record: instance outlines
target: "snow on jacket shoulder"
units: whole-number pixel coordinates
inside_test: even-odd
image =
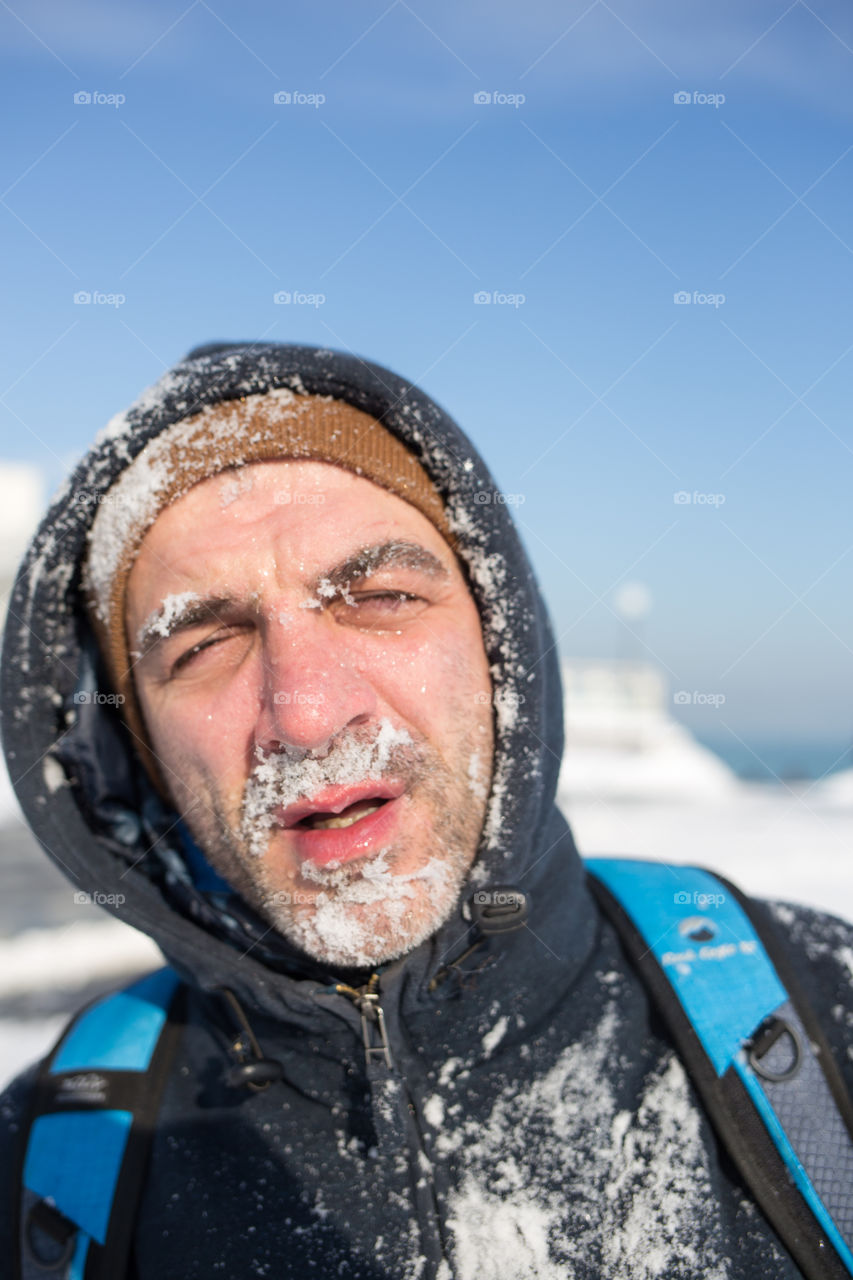
[[[166,1087],[132,1247],[137,1280],[328,1276],[379,1280],[525,1277],[629,1280],[792,1280],[800,1274],[722,1155],[697,1097],[612,928],[598,913],[567,823],[553,803],[562,748],[561,692],[553,635],[531,570],[504,504],[480,500],[496,486],[469,441],[432,401],[388,371],[337,353],[294,346],[211,348],[186,360],[101,436],[38,531],[16,585],[2,660],[6,748],[22,805],[41,843],[81,888],[120,899],[115,913],[152,936],[188,985],[187,1023]],[[365,1059],[360,1012],[329,974],[256,935],[251,917],[198,887],[168,814],[149,785],[112,705],[73,696],[98,678],[98,658],[78,597],[79,566],[96,501],[150,439],[200,406],[276,388],[335,396],[375,416],[414,451],[442,493],[478,610],[495,689],[496,762],[481,846],[457,911],[433,937],[381,971],[379,986],[392,1062]],[[849,1085],[853,1088],[853,928],[803,908],[770,908]],[[236,1032],[225,989],[233,992],[265,1056],[281,1063],[282,1078],[261,1092],[227,1082]],[[473,892],[507,884],[522,889],[531,907],[526,927],[478,939],[467,906]],[[3,1095],[0,1200],[8,1216],[13,1145],[30,1085],[25,1077]],[[14,1223],[0,1219],[0,1254],[7,1269]]]

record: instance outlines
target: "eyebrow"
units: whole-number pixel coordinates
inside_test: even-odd
[[[361,548],[334,567],[317,575],[308,585],[308,590],[315,594],[322,585],[331,585],[339,588],[365,579],[385,568],[408,568],[436,578],[450,578],[449,570],[436,556],[418,543],[394,540]],[[227,624],[231,613],[242,607],[241,602],[229,596],[195,598],[179,608],[170,608],[167,623],[162,605],[142,625],[137,633],[138,657],[146,656],[174,635],[211,621]]]
[[[361,548],[334,568],[317,575],[308,588],[315,592],[321,585],[328,584],[339,587],[365,579],[385,568],[407,568],[424,573],[432,577],[450,577],[449,571],[438,558],[418,543],[396,540]]]
[[[175,634],[210,621],[224,622],[228,620],[222,616],[233,610],[237,602],[229,597],[212,597],[204,599],[197,598],[178,609],[170,609],[168,623],[165,619],[163,606],[153,612],[137,631],[137,642],[140,652],[132,656],[143,657]]]

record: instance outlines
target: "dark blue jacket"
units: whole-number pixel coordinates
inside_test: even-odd
[[[524,1277],[630,1280],[786,1280],[800,1275],[722,1153],[658,1017],[589,893],[571,834],[554,801],[562,744],[561,691],[554,638],[529,563],[486,467],[454,423],[423,394],[384,369],[326,350],[264,346],[208,349],[175,369],[98,440],[40,527],[18,579],[5,641],[3,703],[7,756],[25,812],[46,850],[82,889],[122,898],[114,913],[152,936],[189,985],[188,1024],[167,1086],[132,1247],[137,1280],[339,1277],[506,1280]],[[379,418],[417,453],[444,496],[480,614],[496,692],[496,767],[483,841],[458,910],[434,937],[378,975],[393,1065],[364,1059],[360,1014],[330,974],[268,937],[249,910],[210,881],[148,783],[112,706],[74,700],[74,691],[104,684],[78,597],[79,566],[96,501],[151,436],[206,404],[277,387],[339,397]],[[849,1085],[853,1086],[853,929],[827,916],[787,907],[772,913]],[[283,1079],[261,1092],[227,1082],[237,1028],[223,988],[233,991],[265,1055],[282,1063]],[[475,890],[514,885],[529,897],[530,917],[523,929],[476,942],[468,904]],[[2,1182],[14,1176],[11,1149],[21,1126],[30,1079],[25,1075],[2,1098]],[[0,1257],[10,1257],[9,1189],[2,1185]]]

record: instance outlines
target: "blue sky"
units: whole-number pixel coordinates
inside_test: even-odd
[[[853,366],[853,11],[844,3],[673,4],[662,0],[498,3],[327,0],[322,6],[125,0],[14,0],[0,7],[5,135],[0,212],[7,265],[0,352],[1,457],[38,462],[53,487],[103,423],[193,345],[216,338],[297,341],[353,350],[421,382],[470,432],[515,506],[566,656],[645,654],[665,668],[673,691],[725,694],[725,704],[678,705],[676,714],[704,737],[853,737],[853,675],[850,379]],[[636,636],[626,632],[613,596],[624,583],[644,583],[652,605]],[[111,301],[74,302],[81,292]]]

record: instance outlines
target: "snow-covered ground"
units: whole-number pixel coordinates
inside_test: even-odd
[[[81,898],[42,852],[24,824],[4,767],[0,766],[0,854],[2,858],[4,895],[0,896],[0,1089],[21,1067],[42,1056],[55,1040],[69,1013],[100,991],[109,989],[124,979],[162,965],[162,957],[150,940]]]
[[[853,920],[853,786],[839,774],[837,781],[788,788],[739,782],[723,796],[688,801],[575,798],[562,792],[560,798],[582,854],[629,854],[696,863],[719,870],[753,895],[805,903]],[[0,939],[0,1087],[23,1066],[47,1051],[69,1012],[87,995],[162,963],[150,940],[91,907],[74,904],[72,890],[54,872],[49,884],[39,878],[51,870],[34,846],[17,854],[19,896],[32,884],[30,912],[38,894],[38,913],[27,916],[20,905],[2,927],[7,936]],[[6,797],[5,821],[0,830],[0,848],[5,853],[12,839],[26,839]],[[50,912],[48,897],[56,899]]]
[[[117,979],[123,975],[137,973],[162,962],[159,951],[145,935],[116,921],[105,918],[103,922],[75,921],[57,928],[26,929],[7,940],[0,940],[0,1001],[22,1000],[32,992],[78,988],[97,981]]]
[[[853,768],[837,772],[824,779],[816,785],[813,795],[818,797],[820,801],[834,807],[845,808],[849,811],[853,811]]]
[[[791,789],[759,783],[739,783],[734,794],[724,799],[686,803],[577,800],[561,796],[562,807],[570,822],[581,854],[624,854],[698,864],[719,872],[755,896],[803,903],[853,920],[853,793],[846,804],[807,782]]]
[[[162,956],[149,938],[117,921],[111,920],[95,907],[78,908],[79,918],[62,921],[54,927],[26,928],[0,940],[0,1088],[25,1065],[41,1057],[51,1047],[70,1013],[91,998],[163,963]],[[0,831],[0,849],[6,833]]]

